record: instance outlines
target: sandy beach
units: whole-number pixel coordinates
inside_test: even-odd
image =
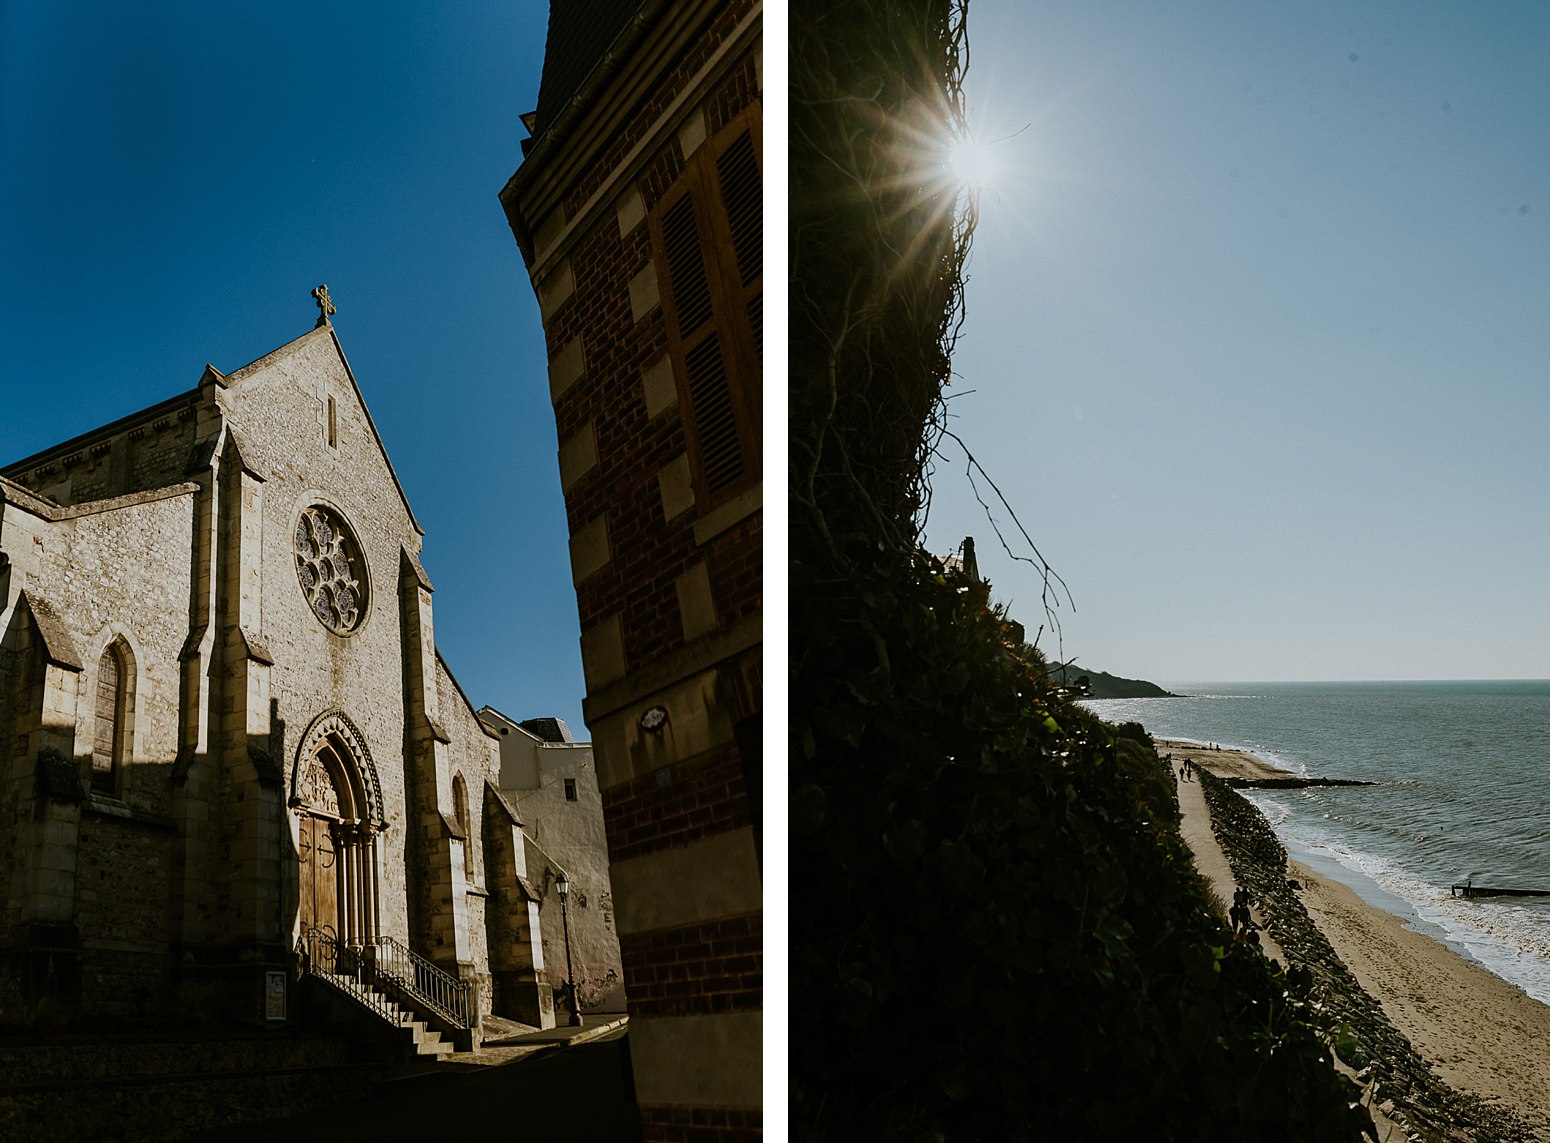
[[[1449,1086],[1510,1106],[1543,1129],[1542,1138],[1550,1138],[1550,1008],[1424,934],[1408,930],[1398,917],[1364,903],[1353,890],[1292,861],[1288,870],[1303,884],[1302,900],[1313,920],[1366,991],[1379,1002],[1390,1019]]]
[[[1448,1086],[1515,1112],[1536,1126],[1539,1138],[1550,1139],[1550,1008],[1423,934],[1407,930],[1400,918],[1365,903],[1351,888],[1291,861],[1286,873],[1302,885],[1297,895],[1313,922],[1368,995],[1380,1004],[1385,1015]],[[1260,778],[1289,776],[1251,754],[1158,738],[1158,753],[1171,756],[1175,773],[1185,757],[1222,778]],[[1185,813],[1186,839],[1197,852],[1210,847],[1189,838],[1191,807],[1200,797],[1189,789],[1198,783],[1180,782],[1181,805]],[[1216,881],[1223,875],[1220,849],[1202,860],[1202,869]]]
[[[1155,738],[1154,742],[1160,755],[1172,755],[1175,771],[1181,761],[1188,759],[1225,779],[1237,778],[1256,779],[1296,777],[1290,772],[1276,767],[1249,753],[1175,739]]]

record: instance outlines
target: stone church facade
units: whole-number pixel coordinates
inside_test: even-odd
[[[291,1018],[300,939],[311,930],[356,960],[388,946],[407,948],[466,985],[473,1019],[492,1010],[540,1025],[553,1018],[520,821],[499,787],[498,739],[484,727],[435,647],[431,583],[420,560],[423,534],[392,467],[331,324],[325,291],[318,328],[230,375],[208,366],[194,389],[0,470],[0,1024],[26,1023],[48,1011],[97,1021],[215,1013],[255,1022]]]

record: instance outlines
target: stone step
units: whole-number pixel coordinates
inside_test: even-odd
[[[456,1051],[453,1042],[443,1040],[441,1032],[432,1029],[427,1021],[419,1018],[414,1010],[388,998],[379,990],[370,985],[358,982],[352,975],[321,972],[314,973],[369,1007],[377,1014],[384,1016],[391,1025],[409,1033],[414,1052],[420,1056],[445,1057]]]

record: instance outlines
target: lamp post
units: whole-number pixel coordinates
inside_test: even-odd
[[[565,874],[561,871],[556,878],[556,886],[562,909],[562,918],[566,951],[568,1004],[572,1026],[580,1027],[583,1023],[572,965],[570,939],[569,935],[567,902],[569,893],[569,882]]]

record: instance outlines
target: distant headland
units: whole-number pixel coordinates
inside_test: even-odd
[[[1072,685],[1084,676],[1089,681],[1090,691],[1085,697],[1097,699],[1124,698],[1180,697],[1149,681],[1124,678],[1081,666],[1074,661],[1066,665],[1051,664],[1051,678],[1060,685]]]

